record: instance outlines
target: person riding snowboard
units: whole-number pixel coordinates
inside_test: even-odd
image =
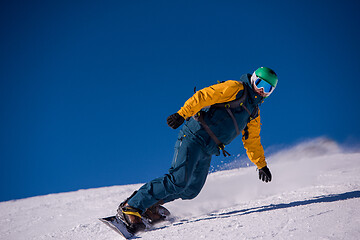
[[[206,180],[209,170],[212,155],[220,155],[220,150],[225,155],[229,155],[224,148],[241,133],[243,144],[249,158],[259,169],[259,179],[267,183],[271,181],[272,176],[265,160],[264,151],[260,141],[260,116],[259,105],[273,92],[277,85],[278,77],[272,69],[265,67],[260,67],[252,74],[245,74],[241,76],[240,81],[228,80],[197,91],[192,97],[188,99],[178,112],[171,115],[167,118],[167,123],[171,128],[176,129],[186,121],[179,133],[175,146],[175,151],[171,166],[168,173],[145,184],[121,204],[118,209],[118,216],[125,221],[130,231],[134,233],[145,229],[143,218],[150,219],[151,223],[161,220],[169,215],[169,211],[161,205],[179,198],[184,199],[193,199],[199,194]]]

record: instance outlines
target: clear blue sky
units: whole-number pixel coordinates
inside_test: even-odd
[[[291,144],[303,139],[325,136],[345,144],[358,143],[360,138],[359,90],[360,52],[360,26],[359,1],[302,1],[298,3],[286,1],[147,1],[143,0],[125,1],[28,1],[2,0],[0,6],[0,201],[50,193],[105,186],[144,182],[165,173],[170,165],[177,133],[166,125],[167,116],[177,111],[192,94],[195,86],[199,89],[214,84],[217,80],[238,79],[245,73],[252,73],[258,66],[272,67],[279,75],[278,89],[262,106],[262,143],[266,149],[272,146]],[[233,154],[245,154],[240,137],[227,148]]]

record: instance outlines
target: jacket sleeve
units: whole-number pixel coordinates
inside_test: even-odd
[[[259,116],[249,122],[246,127],[242,132],[243,138],[242,136],[242,140],[248,156],[251,161],[260,169],[266,166],[267,164],[265,160],[264,152],[263,147],[261,143],[260,136],[260,130],[261,126],[260,119],[260,110],[258,115]]]
[[[234,80],[229,80],[222,83],[216,84],[198,91],[190,98],[186,101],[184,105],[178,112],[181,116],[185,118],[185,119],[194,115],[198,112],[203,108],[217,103],[221,103],[230,101],[235,100],[238,92],[243,89],[243,85],[239,82]]]

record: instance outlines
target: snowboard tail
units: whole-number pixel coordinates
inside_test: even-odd
[[[129,239],[133,237],[134,235],[133,233],[128,230],[126,223],[122,220],[115,216],[111,216],[109,217],[103,218],[99,218],[100,222],[101,221],[118,233],[126,239]]]

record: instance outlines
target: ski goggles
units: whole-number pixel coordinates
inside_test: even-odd
[[[269,94],[270,96],[270,94],[274,89],[274,88],[271,84],[264,80],[258,77],[257,78],[255,81],[255,86],[259,89],[263,88],[264,93]]]

